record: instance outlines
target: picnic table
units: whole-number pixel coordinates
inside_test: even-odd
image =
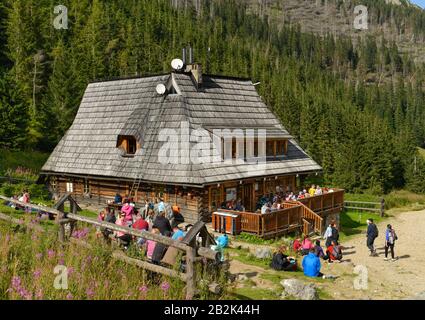
[[[118,212],[121,211],[123,204],[119,203],[121,204],[113,203],[108,203],[108,207],[110,211],[111,212],[115,214],[116,209]]]

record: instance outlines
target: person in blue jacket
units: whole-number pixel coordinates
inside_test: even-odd
[[[314,247],[309,250],[309,254],[305,256],[302,262],[303,272],[304,270],[304,275],[310,277],[321,277],[324,275],[320,272],[321,268],[321,264],[320,259],[315,253]]]
[[[228,245],[229,240],[227,234],[223,234],[217,238],[216,239],[217,245],[222,248],[226,248]]]

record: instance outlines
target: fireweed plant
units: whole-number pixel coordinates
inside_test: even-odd
[[[0,299],[5,300],[13,299],[28,300],[48,300],[52,299],[67,300],[122,300],[185,299],[185,285],[182,281],[152,273],[135,266],[112,259],[113,248],[105,244],[102,239],[96,238],[94,228],[88,227],[82,227],[74,232],[73,236],[90,244],[90,248],[70,242],[64,245],[60,244],[57,239],[57,232],[52,228],[47,232],[4,222],[0,222]],[[53,285],[58,274],[54,272],[57,265],[66,267],[67,281],[67,289],[62,288],[58,289]],[[199,299],[219,299],[225,297],[209,294],[205,287],[199,286]],[[130,248],[134,252],[138,249]]]

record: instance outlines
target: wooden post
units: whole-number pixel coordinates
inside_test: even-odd
[[[278,231],[278,215],[275,211],[274,215],[275,213],[275,225],[276,223],[275,229],[276,235]]]
[[[63,214],[57,221],[57,222],[59,226],[59,230],[58,239],[60,243],[64,243],[65,241],[65,224],[62,220],[63,218]]]
[[[188,300],[192,300],[195,294],[196,290],[196,276],[195,265],[196,251],[194,247],[197,244],[193,243],[187,248],[186,253],[186,299]]]
[[[385,213],[385,199],[383,198],[382,197],[381,201],[380,216],[383,217],[384,217]]]

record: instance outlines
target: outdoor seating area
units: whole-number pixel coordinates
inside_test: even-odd
[[[213,228],[217,232],[236,234],[243,232],[251,233],[263,238],[273,238],[280,235],[296,231],[300,231],[308,235],[316,233],[322,233],[326,225],[327,217],[341,212],[344,204],[344,190],[335,189],[330,192],[325,192],[320,194],[297,200],[288,200],[279,201],[279,209],[270,208],[264,209],[267,204],[263,205],[262,210],[258,210],[254,212],[220,209],[213,213]],[[233,220],[240,219],[240,229],[236,228],[234,232],[226,226]],[[217,218],[227,212],[227,219]],[[278,198],[275,194],[273,198]]]

